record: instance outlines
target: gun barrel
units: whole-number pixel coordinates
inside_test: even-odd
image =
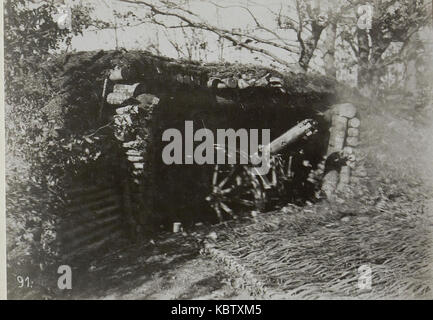
[[[279,152],[291,144],[303,137],[312,135],[315,131],[316,123],[310,119],[306,119],[293,127],[276,139],[272,141],[269,145],[265,147],[269,151],[271,155]]]

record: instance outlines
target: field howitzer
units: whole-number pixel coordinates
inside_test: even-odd
[[[212,177],[211,193],[205,198],[211,208],[216,214],[221,222],[225,217],[232,217],[236,218],[236,214],[241,212],[257,210],[263,210],[265,207],[269,190],[276,190],[280,193],[284,193],[284,186],[293,176],[292,168],[293,156],[285,159],[279,155],[296,142],[302,139],[306,139],[317,132],[317,123],[313,120],[307,119],[300,122],[267,145],[260,146],[258,153],[251,155],[249,164],[245,165],[238,164],[224,165],[218,164],[214,166]],[[269,153],[269,171],[265,174],[257,174],[257,168],[252,164],[257,162],[251,160],[258,157],[260,153]],[[264,157],[261,158],[263,162]]]

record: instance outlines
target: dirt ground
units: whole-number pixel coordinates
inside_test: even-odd
[[[230,275],[213,261],[207,257],[200,254],[201,245],[197,241],[196,235],[192,236],[184,234],[163,234],[157,238],[147,241],[143,244],[137,244],[126,246],[120,245],[114,252],[80,266],[73,270],[74,278],[74,288],[66,294],[60,294],[61,299],[169,299],[252,299],[249,294],[232,286]]]

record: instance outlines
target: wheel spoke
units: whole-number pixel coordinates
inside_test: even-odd
[[[220,208],[219,203],[215,203],[213,207],[216,212],[218,218],[221,222],[223,219],[222,214]]]
[[[272,180],[272,184],[274,187],[277,183],[277,179],[276,170],[274,166],[271,170]]]
[[[226,212],[231,215],[233,215],[233,211],[223,202],[220,202],[220,205],[222,209]]]
[[[221,190],[221,194],[222,194],[224,195],[229,193],[233,191],[234,189],[235,188],[231,187],[223,190]]]
[[[222,180],[218,186],[220,188],[222,188],[227,182],[234,174],[236,172],[236,168],[233,168],[231,172]]]
[[[292,166],[293,156],[290,156],[289,159],[288,163],[288,167],[287,174],[289,178],[292,178]]]
[[[212,183],[214,186],[217,184],[218,172],[218,165],[215,165],[214,170],[213,176]]]

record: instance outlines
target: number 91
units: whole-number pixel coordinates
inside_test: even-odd
[[[20,276],[20,275],[16,278],[18,282],[20,288],[27,287],[27,288],[30,287],[30,279],[27,275],[27,277]]]

